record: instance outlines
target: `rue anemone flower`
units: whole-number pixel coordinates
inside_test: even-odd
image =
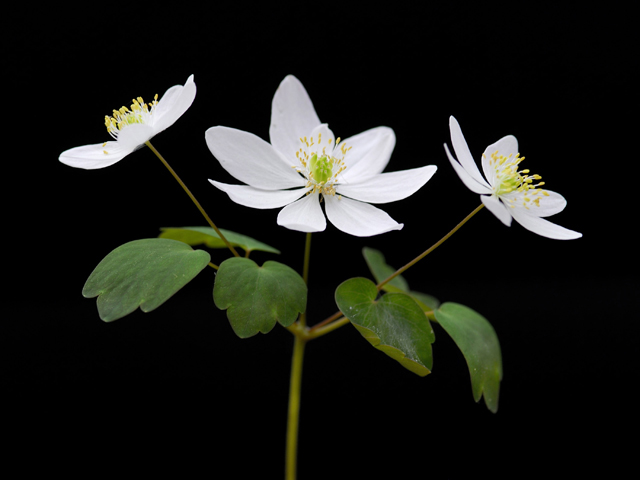
[[[118,110],[113,110],[112,116],[105,116],[105,125],[108,132],[114,140],[102,143],[72,148],[62,153],[59,158],[62,163],[74,167],[86,169],[94,169],[103,168],[114,164],[142,146],[150,139],[170,126],[191,106],[196,94],[196,88],[192,75],[187,80],[184,86],[180,85],[173,86],[167,90],[159,101],[155,95],[154,100],[148,104],[140,97],[132,101],[132,105],[128,108],[124,106]]]
[[[563,196],[555,192],[541,188],[545,184],[539,175],[533,174],[527,169],[520,169],[519,165],[524,159],[518,152],[518,143],[513,135],[506,136],[486,148],[480,160],[484,174],[483,178],[472,156],[456,119],[451,115],[449,123],[452,143],[457,159],[453,157],[446,144],[444,145],[447,156],[461,180],[472,191],[481,195],[481,202],[501,221],[509,227],[513,218],[525,228],[539,235],[554,239],[577,239],[583,235],[543,219],[562,211],[567,203]]]
[[[326,227],[326,217],[338,229],[352,235],[365,237],[401,229],[403,224],[398,223],[382,210],[369,204],[382,204],[406,198],[423,186],[437,170],[433,165],[402,171],[383,173],[395,145],[395,134],[390,127],[377,127],[340,141],[326,125],[320,122],[310,98],[298,79],[289,74],[280,84],[273,99],[269,143],[250,133],[222,126],[212,127],[206,131],[205,138],[210,151],[231,175],[247,185],[232,185],[210,180],[214,186],[228,194],[232,201],[245,206],[261,209],[271,209],[283,207],[278,214],[277,223],[289,229],[306,232],[324,231]],[[325,217],[320,203],[324,204]]]

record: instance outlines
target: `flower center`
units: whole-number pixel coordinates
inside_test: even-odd
[[[526,169],[522,170],[518,170],[518,165],[525,159],[518,152],[515,157],[511,154],[507,157],[500,155],[497,151],[490,155],[489,163],[495,172],[495,181],[493,185],[494,194],[498,197],[502,197],[513,192],[521,195],[514,195],[509,198],[502,198],[508,201],[511,208],[515,208],[517,202],[522,200],[522,206],[528,209],[531,204],[539,207],[540,197],[549,194],[540,188],[546,182],[540,182],[533,184],[534,180],[541,180],[541,176],[536,174],[530,175],[530,170]]]
[[[346,169],[344,159],[351,148],[344,144],[340,144],[340,137],[335,141],[330,137],[323,142],[322,133],[318,133],[317,138],[311,137],[300,138],[302,145],[296,153],[296,156],[301,166],[294,166],[294,168],[307,179],[306,187],[314,187],[306,193],[321,193],[324,195],[335,195],[336,191],[334,185],[338,180],[338,175]]]
[[[113,138],[117,139],[120,131],[127,126],[133,124],[144,124],[148,122],[149,118],[154,111],[157,104],[158,95],[156,94],[153,101],[148,104],[140,97],[132,100],[132,105],[128,108],[124,106],[117,110],[113,110],[112,116],[105,116],[105,125],[109,133]]]

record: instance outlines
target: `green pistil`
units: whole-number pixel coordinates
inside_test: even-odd
[[[499,197],[499,195],[509,193],[519,188],[523,180],[521,176],[515,169],[507,168],[502,173],[498,178],[499,182],[498,188],[496,193]]]
[[[327,156],[323,156],[318,158],[317,154],[313,154],[310,159],[309,165],[311,174],[314,181],[318,184],[325,184],[332,176],[332,164]]]

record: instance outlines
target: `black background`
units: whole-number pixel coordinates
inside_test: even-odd
[[[371,347],[350,325],[308,346],[303,383],[299,465],[300,478],[403,478],[412,474],[453,479],[484,473],[503,479],[533,472],[567,474],[614,473],[623,468],[632,445],[621,442],[619,431],[638,427],[631,391],[637,380],[637,319],[631,307],[638,290],[636,241],[633,235],[637,119],[630,120],[638,101],[630,74],[637,57],[626,10],[584,8],[582,3],[511,8],[429,4],[419,9],[399,1],[383,6],[284,4],[195,7],[186,2],[169,7],[133,6],[20,10],[3,31],[5,114],[4,140],[5,264],[2,364],[5,434],[12,446],[7,455],[27,470],[37,466],[90,478],[104,471],[190,478],[196,472],[224,478],[282,478],[291,334],[277,326],[271,333],[240,341],[211,299],[214,271],[209,268],[154,313],[137,312],[109,325],[99,320],[94,301],[79,294],[89,273],[108,252],[127,241],[157,236],[159,227],[204,224],[197,210],[151,152],[144,148],[107,169],[88,171],[63,166],[56,158],[67,148],[107,140],[103,116],[140,95],[147,99],[194,74],[198,95],[187,113],[153,141],[220,227],[248,234],[286,252],[276,259],[301,270],[305,234],[276,226],[277,210],[256,210],[236,205],[207,182],[208,178],[236,184],[205,147],[204,131],[215,124],[235,127],[267,139],[272,95],[286,74],[295,74],[308,90],[320,118],[342,139],[382,124],[394,128],[398,140],[387,171],[437,164],[439,171],[420,191],[403,201],[382,206],[405,229],[366,239],[352,238],[331,226],[313,237],[308,321],[313,324],[334,313],[333,290],[343,279],[369,275],[359,250],[365,245],[382,250],[390,264],[398,267],[431,245],[478,205],[479,199],[460,182],[444,154],[450,114],[458,119],[474,156],[505,134],[516,135],[527,166],[568,199],[567,209],[550,220],[584,234],[582,239],[563,242],[539,237],[514,224],[509,229],[484,210],[432,255],[404,275],[413,289],[467,305],[487,317],[500,337],[505,371],[497,415],[473,402],[466,363],[452,341],[437,326],[433,374],[421,379]],[[259,252],[252,256],[259,264],[275,257]],[[219,249],[211,258],[219,264],[227,255]]]

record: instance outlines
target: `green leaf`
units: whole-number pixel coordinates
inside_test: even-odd
[[[226,244],[223,242],[213,228],[209,227],[197,227],[165,228],[161,228],[162,233],[158,236],[161,238],[167,238],[177,240],[186,243],[191,246],[203,244],[210,248],[227,248]],[[221,232],[230,243],[235,247],[239,247],[248,252],[256,250],[279,254],[280,251],[268,245],[247,236],[226,230],[220,229]]]
[[[384,255],[380,251],[368,247],[364,247],[362,253],[371,272],[377,283],[379,283],[386,279],[397,270],[386,263]],[[399,275],[381,288],[384,290],[390,292],[403,292],[407,293],[410,290],[407,282],[403,277]]]
[[[186,244],[173,240],[153,238],[129,242],[115,249],[104,258],[93,271],[85,283],[82,294],[88,298],[98,296],[97,303],[100,318],[107,322],[118,319],[134,311],[139,306],[144,313],[156,309],[196,276],[210,261],[210,254],[201,250],[194,250]]]
[[[475,401],[478,402],[483,394],[488,409],[495,413],[498,408],[498,402],[500,383],[502,376],[502,365],[500,348],[497,336],[493,328],[486,319],[476,312],[465,306],[459,304],[446,302],[434,313],[438,322],[451,337],[462,352],[467,362],[471,376],[472,390]]]
[[[305,312],[307,296],[307,287],[300,275],[286,265],[273,261],[266,261],[261,268],[249,258],[232,257],[222,262],[217,274],[213,292],[215,305],[222,310],[227,310],[227,316],[235,333],[241,338],[247,338],[260,332],[268,333],[277,322],[286,327],[295,322],[299,313]]]
[[[344,282],[337,288],[335,296],[337,304],[341,311],[372,345],[400,363],[404,367],[421,376],[429,375],[432,364],[432,353],[431,344],[436,340],[429,321],[420,307],[410,296],[402,293],[388,293],[376,300],[378,292],[374,283],[364,278],[353,278]]]

